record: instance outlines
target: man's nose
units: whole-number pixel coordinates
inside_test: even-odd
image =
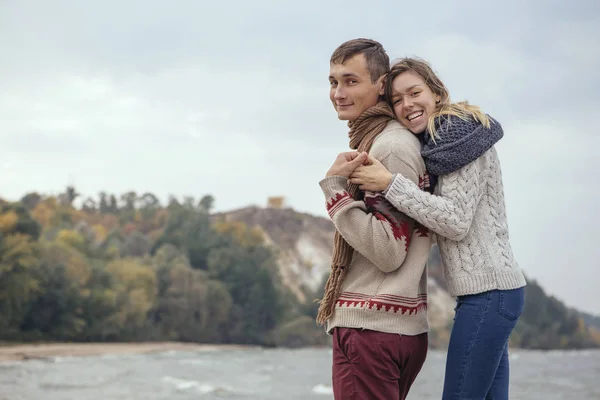
[[[342,87],[338,86],[335,91],[334,97],[336,100],[343,99],[346,97],[345,91]]]

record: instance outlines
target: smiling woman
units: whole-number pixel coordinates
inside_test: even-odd
[[[401,123],[414,133],[419,133],[424,131],[430,118],[436,110],[436,105],[440,103],[441,99],[440,95],[433,92],[421,77],[420,75],[409,70],[404,73],[398,75],[396,79],[393,79],[391,87],[391,101],[396,115]]]
[[[384,93],[386,99],[393,108],[398,120],[414,134],[422,134],[427,130],[433,140],[436,134],[436,123],[442,115],[453,115],[465,119],[472,118],[481,123],[484,127],[489,128],[490,124],[489,118],[476,106],[464,102],[452,103],[450,99],[449,91],[441,80],[433,71],[427,62],[412,58],[406,58],[398,61],[393,65],[387,77]]]
[[[509,240],[500,163],[494,145],[503,135],[503,129],[499,123],[486,115],[477,107],[464,102],[452,103],[447,89],[425,61],[410,58],[400,60],[391,69],[386,82],[385,93],[387,102],[393,106],[396,118],[420,139],[422,146],[421,152],[430,179],[419,183],[431,189],[425,192],[421,187],[400,174],[393,175],[376,159],[369,157],[370,165],[356,167],[349,180],[365,191],[383,191],[385,197],[395,208],[436,233],[449,292],[457,298],[456,313],[449,345],[444,386],[443,400],[470,398],[508,399],[509,387],[508,340],[523,310],[525,277],[513,255]]]

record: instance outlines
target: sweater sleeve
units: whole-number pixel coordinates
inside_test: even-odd
[[[478,205],[481,199],[483,190],[480,180],[483,156],[458,170],[440,177],[440,183],[443,178],[443,183],[440,187],[439,195],[426,192],[421,190],[409,179],[400,174],[396,174],[391,184],[385,193],[385,197],[394,206],[437,234],[454,241],[460,241],[468,234]]]
[[[347,178],[334,176],[321,180],[320,185],[326,198],[327,211],[336,228],[351,247],[360,253],[378,267],[382,272],[392,272],[401,266],[406,256],[414,225],[414,221],[394,208],[385,198],[382,193],[365,192],[364,200],[354,200],[347,191]],[[389,170],[407,177],[408,183],[419,183],[418,165],[412,165],[411,158],[403,153],[403,149],[396,149],[380,160]]]

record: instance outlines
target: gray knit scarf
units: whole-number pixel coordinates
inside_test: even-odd
[[[436,120],[437,134],[434,141],[426,131],[418,136],[422,143],[421,154],[425,162],[426,168],[430,176],[431,185],[433,189],[437,181],[437,176],[444,175],[455,171],[467,165],[481,156],[503,137],[503,130],[501,124],[490,117],[490,129],[473,119],[464,120],[458,117],[445,115]]]

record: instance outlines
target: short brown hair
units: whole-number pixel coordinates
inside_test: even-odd
[[[388,73],[390,68],[390,59],[381,43],[374,40],[362,38],[358,38],[347,41],[341,44],[333,53],[330,60],[330,64],[342,64],[352,57],[359,54],[364,54],[372,83],[374,83],[382,76]]]

